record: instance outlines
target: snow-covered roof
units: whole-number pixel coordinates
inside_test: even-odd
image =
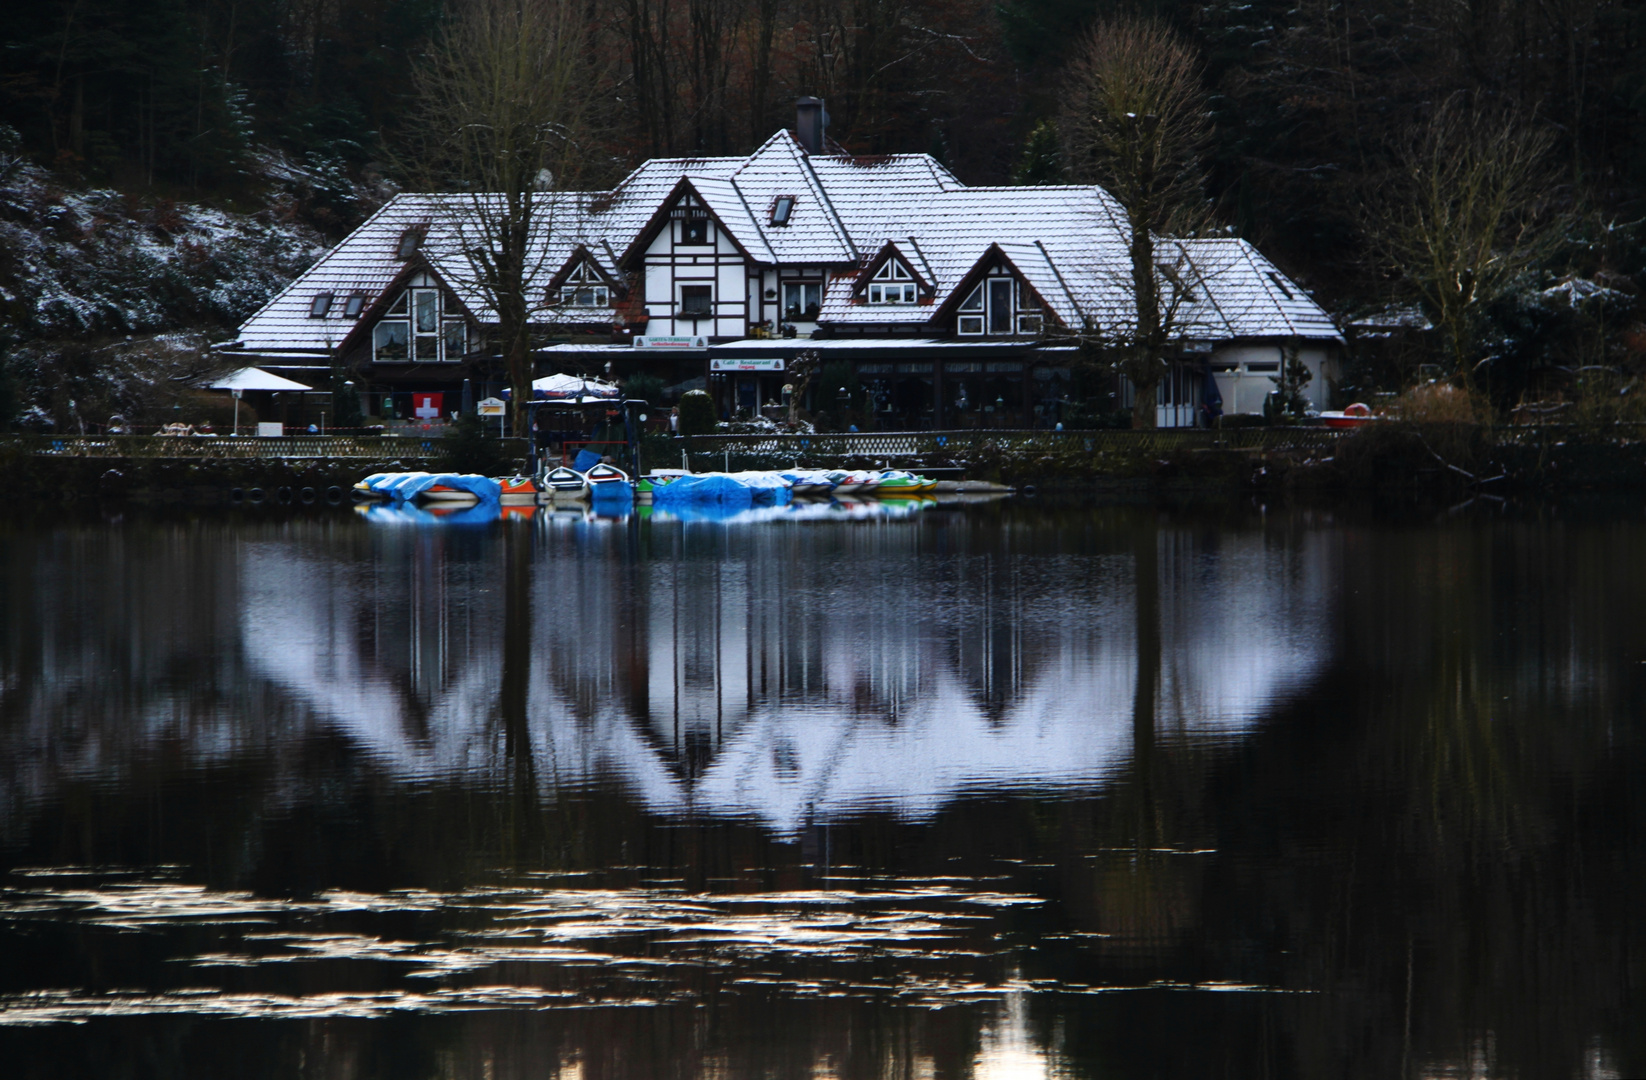
[[[779,132],[748,157],[655,159],[640,166],[609,193],[543,193],[533,266],[544,288],[581,246],[611,280],[622,282],[624,252],[632,260],[648,227],[657,225],[676,198],[695,195],[756,265],[807,267],[827,273],[819,323],[847,329],[882,325],[940,331],[933,318],[949,312],[989,263],[1002,260],[1029,284],[1066,328],[1111,328],[1131,321],[1127,219],[1116,200],[1099,186],[966,187],[928,155],[808,156],[788,132]],[[442,280],[478,321],[496,321],[481,290],[474,287],[463,238],[477,229],[474,195],[409,194],[396,197],[241,327],[241,348],[255,352],[334,351],[412,264],[397,257],[397,246],[408,228],[426,231],[414,262]],[[1198,337],[1338,337],[1329,315],[1249,244],[1231,239],[1175,241],[1203,279],[1204,291],[1190,312]],[[861,272],[890,245],[924,285],[921,303],[873,306],[863,302]],[[325,291],[339,298],[324,316],[311,316],[312,298]],[[772,210],[780,196],[794,200],[786,225],[774,223]],[[349,317],[342,299],[357,292],[369,298],[362,311]],[[580,321],[612,320],[616,309],[576,313]]]
[[[1339,330],[1328,315],[1300,286],[1290,280],[1248,242],[1237,237],[1171,241],[1184,251],[1200,286],[1182,322],[1186,336],[1218,340],[1261,337],[1279,337],[1342,340]]]

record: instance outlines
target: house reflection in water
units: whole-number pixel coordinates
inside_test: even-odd
[[[376,532],[366,564],[315,548],[248,551],[241,566],[243,648],[250,664],[401,776],[503,777],[506,757],[529,750],[536,784],[567,787],[615,779],[652,813],[744,817],[786,836],[813,822],[877,809],[919,821],[966,792],[1094,787],[1130,760],[1136,739],[1233,736],[1256,722],[1276,699],[1305,685],[1329,659],[1328,613],[1336,550],[1330,533],[1199,532],[1120,518],[1053,541],[967,525],[718,529],[653,525],[639,532],[611,526],[513,530],[501,543],[434,530]],[[520,718],[499,695],[513,664],[526,689]],[[530,650],[504,648],[509,636],[528,635]]]

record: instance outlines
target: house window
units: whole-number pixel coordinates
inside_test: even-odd
[[[1293,294],[1279,274],[1270,271],[1267,275],[1276,288],[1282,293],[1287,300],[1294,300]]]
[[[420,334],[437,332],[440,314],[440,298],[438,290],[430,289],[412,289],[412,309],[416,331]]]
[[[1017,333],[1022,334],[1038,334],[1042,332],[1043,326],[1043,315],[1037,314],[1018,314],[1017,319]]]
[[[709,317],[712,313],[712,285],[681,285],[680,290],[680,314],[685,317]]]
[[[888,259],[872,278],[868,290],[868,302],[872,304],[914,304],[917,297],[917,287],[909,271],[898,259]]]
[[[459,360],[466,351],[466,341],[465,324],[460,320],[446,320],[443,324],[443,337],[444,359],[450,363]]]
[[[795,202],[794,196],[779,196],[774,202],[771,214],[771,225],[782,227],[788,225]]]
[[[996,278],[988,281],[988,325],[990,334],[1008,334],[1012,332],[1014,307],[1013,303],[1014,281],[1009,278]]]
[[[396,251],[397,258],[403,261],[409,259],[418,252],[423,236],[423,230],[417,226],[404,230],[398,241]]]
[[[606,308],[610,306],[610,289],[598,272],[589,262],[583,262],[570,273],[559,290],[559,307]]]
[[[609,289],[605,286],[568,286],[560,288],[560,305],[568,307],[591,308],[609,308]]]
[[[957,320],[957,331],[960,335],[971,336],[983,334],[985,329],[984,308],[984,288],[980,283],[959,306],[960,315]]]
[[[707,218],[688,218],[681,221],[681,245],[704,246],[711,244],[709,222]]]
[[[822,286],[820,282],[784,282],[783,287],[783,318],[800,321],[816,321],[820,311]]]
[[[358,318],[364,307],[366,298],[364,294],[356,293],[351,295],[345,300],[344,311],[344,316],[351,319]]]
[[[322,318],[327,315],[331,307],[333,296],[332,292],[322,292],[312,297],[309,313],[309,318]]]
[[[373,360],[377,363],[402,363],[408,361],[409,327],[405,321],[395,320],[379,322],[373,332]]]

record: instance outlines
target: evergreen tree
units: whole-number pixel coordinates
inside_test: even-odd
[[[1023,153],[1013,171],[1013,181],[1022,185],[1040,185],[1057,184],[1065,182],[1061,148],[1056,125],[1048,120],[1041,120],[1030,133],[1025,143]]]

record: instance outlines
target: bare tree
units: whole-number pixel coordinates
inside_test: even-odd
[[[1180,247],[1158,244],[1162,236],[1187,237],[1200,232],[1210,220],[1202,188],[1200,161],[1211,134],[1197,56],[1172,31],[1153,21],[1124,17],[1100,21],[1088,34],[1065,75],[1065,106],[1060,125],[1067,169],[1074,179],[1103,185],[1123,206],[1128,223],[1129,291],[1135,303],[1135,323],[1128,327],[1104,327],[1105,346],[1121,357],[1116,365],[1134,387],[1133,427],[1152,428],[1156,423],[1156,389],[1167,368],[1167,354],[1178,316],[1192,297],[1194,275]]]
[[[540,298],[533,297],[556,218],[572,212],[551,193],[575,188],[584,156],[578,147],[589,121],[596,92],[588,65],[583,11],[569,0],[466,0],[412,76],[417,99],[408,146],[409,175],[430,189],[460,192],[447,202],[468,272],[466,284],[488,300],[498,318],[498,344],[511,385],[514,431],[527,430],[526,405],[531,395],[532,319]]]
[[[1425,123],[1413,129],[1397,153],[1395,168],[1369,192],[1365,225],[1374,249],[1412,292],[1441,333],[1452,372],[1468,380],[1478,359],[1475,355],[1483,309],[1512,286],[1558,242],[1560,219],[1549,211],[1549,199],[1557,178],[1547,162],[1554,139],[1546,129],[1512,111],[1496,115],[1476,108],[1462,95],[1453,95]]]
[[[788,423],[791,428],[798,427],[801,404],[822,365],[822,354],[816,350],[806,350],[797,354],[789,363],[789,380]]]

